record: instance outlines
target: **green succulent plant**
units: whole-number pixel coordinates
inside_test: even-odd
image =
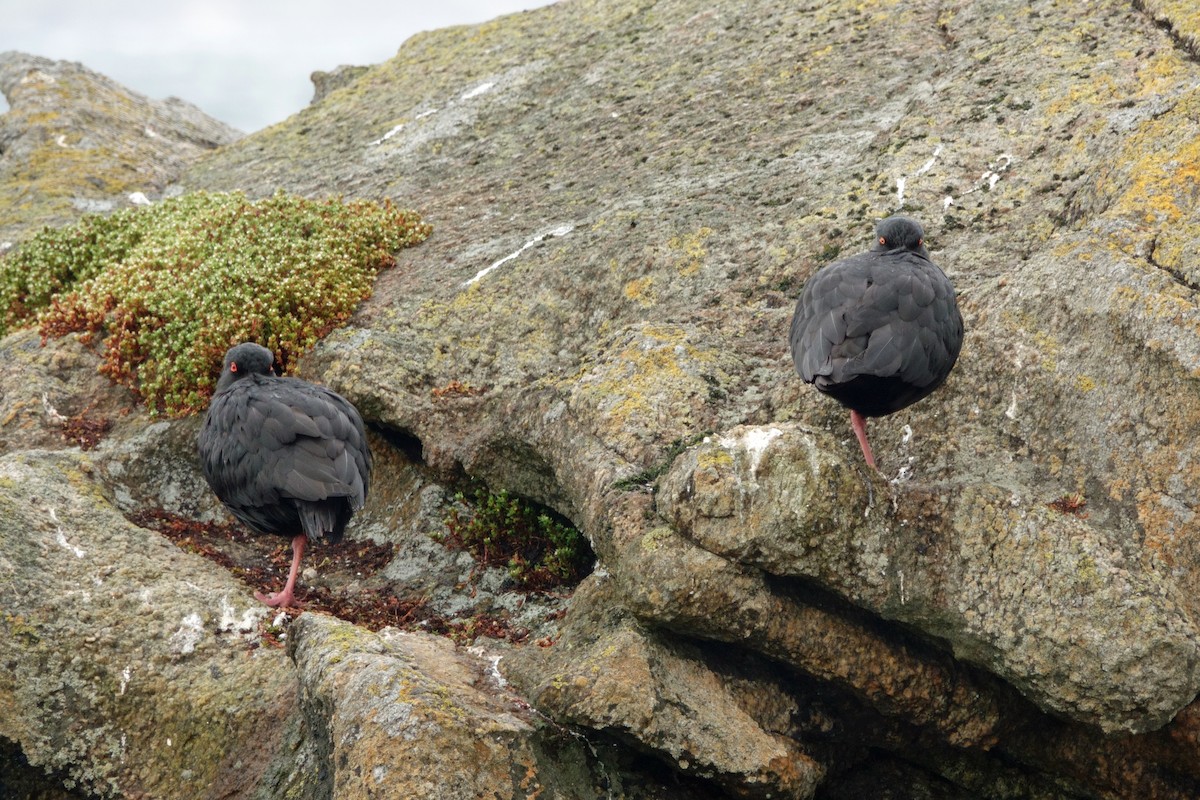
[[[0,260],[0,331],[36,322],[44,338],[78,332],[85,341],[98,341],[104,358],[100,371],[137,391],[152,411],[181,415],[202,409],[210,396],[225,350],[234,343],[252,339],[273,350],[286,372],[297,357],[349,317],[357,305],[370,295],[378,272],[395,264],[394,252],[424,240],[431,230],[415,212],[399,210],[389,201],[311,200],[279,192],[268,198],[250,201],[244,194],[199,192],[164,201],[149,208],[124,210],[107,216],[91,215],[64,229],[46,229]]]

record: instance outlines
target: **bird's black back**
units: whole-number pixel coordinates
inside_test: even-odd
[[[238,519],[257,532],[279,534],[290,538],[303,531],[311,541],[323,536],[338,542],[353,513],[363,506],[370,483],[371,457],[361,416],[346,399],[326,388],[295,379],[253,373],[240,378],[214,395],[197,441],[205,478],[217,496]]]
[[[918,237],[915,248],[877,249],[840,260],[818,271],[804,286],[791,326],[790,341],[794,364],[802,379],[864,416],[881,416],[895,412],[927,396],[946,380],[961,350],[964,328],[951,281],[926,255]]]

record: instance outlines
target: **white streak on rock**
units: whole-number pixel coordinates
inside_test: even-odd
[[[1014,160],[1010,154],[1004,153],[999,156],[995,163],[989,164],[988,168],[979,179],[972,191],[977,190],[986,181],[989,191],[994,188],[997,183],[1001,178],[1001,173],[1006,172]]]
[[[44,411],[50,423],[59,426],[63,425],[67,422],[67,418],[61,415],[50,402],[47,392],[43,394],[41,399]]]
[[[782,431],[773,427],[769,428],[755,427],[749,429],[738,438],[724,437],[719,438],[719,444],[727,450],[741,449],[745,451],[749,458],[749,470],[752,477],[756,477],[757,470],[766,451],[774,440],[782,435]]]
[[[943,149],[943,145],[939,144],[934,149],[930,158],[910,176],[901,176],[896,179],[897,191],[897,208],[902,207],[905,201],[905,194],[907,185],[909,178],[916,178],[926,173],[932,168]]]
[[[256,608],[247,608],[239,615],[226,596],[221,598],[221,609],[217,627],[220,631],[246,633],[256,629],[263,612]]]
[[[494,82],[485,82],[463,94],[460,99],[462,100],[466,100],[486,93],[496,86]]]
[[[87,554],[84,550],[72,544],[68,541],[55,512],[53,508],[48,509],[50,518],[56,527],[56,543],[73,554],[78,558],[82,558]]]
[[[369,142],[368,146],[376,146],[389,139],[398,133],[404,128],[404,124],[402,123],[395,126],[378,139],[373,141]]]
[[[487,674],[494,682],[498,689],[507,689],[509,685],[501,673],[498,666],[503,656],[490,654],[483,647],[470,647],[467,651],[482,659],[486,659],[488,663]]]
[[[495,269],[521,255],[524,251],[548,238],[564,236],[574,231],[574,225],[566,224],[555,228],[545,233],[535,236],[516,251],[494,262],[489,266],[479,271],[475,276],[460,285],[464,288],[476,282]]]
[[[918,169],[914,176],[919,176],[929,171],[933,166],[944,147],[940,144],[935,147],[932,155],[922,167]]]

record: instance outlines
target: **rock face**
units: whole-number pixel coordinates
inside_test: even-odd
[[[545,768],[545,741],[535,735],[536,716],[504,688],[503,678],[493,669],[480,672],[481,661],[468,653],[458,654],[449,639],[393,632],[375,635],[328,617],[306,614],[292,627],[292,656],[299,672],[303,704],[311,718],[326,720],[331,751],[328,755],[333,797],[449,798],[518,796],[518,788],[529,796],[587,797],[590,787],[571,784],[581,772]],[[583,764],[584,758],[579,744],[559,741],[556,745]]]
[[[350,65],[341,65],[335,69],[330,71],[315,70],[311,75],[310,79],[314,86],[313,103],[321,101],[331,92],[351,84],[370,68],[366,67]]]
[[[0,205],[5,211],[0,223],[0,252],[26,232],[46,224],[61,224],[84,212],[110,211],[161,194],[200,153],[234,141],[242,134],[176,97],[153,101],[75,63],[56,61],[12,51],[0,54],[0,87],[11,109],[0,117]]]
[[[226,572],[132,524],[96,495],[91,461],[71,453],[28,452],[5,456],[0,466],[6,534],[0,573],[5,588],[0,623],[4,630],[0,699],[5,719],[3,736],[18,742],[31,763],[61,772],[69,783],[97,794],[210,797],[245,794],[263,782],[286,738],[264,735],[274,727],[285,728],[294,711],[294,680],[283,652],[257,646],[264,613]]]
[[[680,457],[659,485],[657,512],[679,532],[705,550],[774,575],[809,579],[882,616],[907,623],[950,643],[957,656],[989,668],[1043,707],[1111,730],[1159,728],[1195,693],[1196,644],[1191,621],[1175,588],[1147,555],[1125,545],[1120,536],[1044,506],[1024,507],[1009,488],[989,484],[877,487],[891,503],[874,506],[867,486],[848,477],[844,462],[829,456],[836,447],[824,437],[791,425],[739,428],[709,439]]]
[[[466,652],[439,640],[370,632],[308,613],[289,628],[287,653],[266,646],[246,594],[208,563],[182,555],[117,514],[147,504],[217,519],[211,501],[194,499],[188,420],[156,423],[127,414],[94,456],[66,449],[32,386],[73,410],[89,354],[75,343],[34,355],[26,332],[8,337],[0,492],[0,690],[0,735],[42,765],[98,794],[179,796],[228,775],[223,796],[425,796],[418,762],[444,771],[444,797],[672,797],[671,780],[695,797],[1200,797],[1200,544],[1194,535],[1200,498],[1200,371],[1197,183],[1200,101],[1196,14],[1179,2],[1090,3],[1087,16],[1055,3],[826,3],[814,8],[697,0],[570,1],[478,26],[415,36],[390,61],[321,85],[315,103],[290,120],[192,159],[171,188],[391,197],[421,212],[435,233],[379,279],[374,297],[305,360],[306,375],[347,395],[430,483],[385,479],[366,509],[371,536],[420,537],[444,486],[462,474],[552,507],[586,532],[600,560],[558,627],[534,644]],[[864,469],[840,408],[800,384],[788,359],[786,333],[799,287],[823,263],[866,246],[876,218],[899,211],[921,220],[933,255],[956,283],[968,335],[955,372],[934,398],[872,424],[880,475]],[[151,697],[205,674],[192,705]],[[189,601],[157,577],[170,567],[201,591]],[[185,776],[163,735],[196,759]],[[187,654],[170,650],[178,632],[196,642]],[[388,574],[413,576],[411,559]]]

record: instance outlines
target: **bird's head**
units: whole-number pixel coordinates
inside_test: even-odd
[[[232,385],[237,381],[252,374],[265,375],[274,375],[273,366],[274,357],[270,350],[256,343],[246,342],[230,348],[225,354],[222,372],[216,387],[216,392],[219,393]]]
[[[877,242],[874,249],[879,251],[906,250],[928,257],[928,252],[924,245],[922,227],[917,221],[907,217],[896,215],[881,220],[876,227]]]

